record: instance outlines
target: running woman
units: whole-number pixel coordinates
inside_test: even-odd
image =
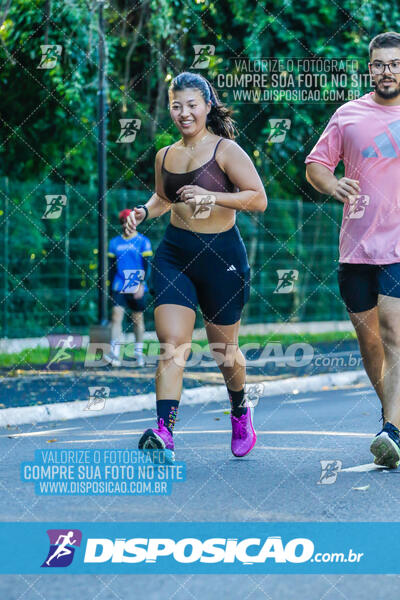
[[[235,132],[230,110],[221,103],[213,86],[199,74],[183,72],[172,80],[169,90],[169,108],[171,117],[181,136],[178,142],[158,151],[155,161],[155,193],[144,207],[136,207],[128,218],[128,228],[132,230],[147,218],[155,218],[169,211],[171,215],[164,237],[155,254],[153,265],[153,286],[155,294],[155,324],[158,340],[174,350],[159,360],[156,376],[157,427],[146,430],[139,442],[139,449],[160,449],[164,455],[163,460],[174,461],[174,444],[173,431],[181,395],[184,364],[188,357],[198,303],[201,309],[212,356],[220,359],[221,347],[225,348],[225,359],[217,361],[225,381],[230,399],[232,432],[231,449],[235,456],[244,456],[251,451],[256,441],[252,420],[252,409],[244,398],[245,376],[245,359],[238,346],[238,337],[241,313],[249,297],[250,271],[245,247],[235,222],[237,211],[264,212],[268,201],[261,180],[250,158],[234,140]]]
[[[320,192],[332,196],[343,203],[343,215],[340,235],[340,255],[338,273],[340,292],[355,328],[365,369],[382,403],[383,428],[372,441],[371,450],[375,457],[375,463],[395,469],[400,459],[400,193],[400,33],[386,32],[373,38],[369,45],[369,70],[375,90],[354,101],[348,102],[335,111],[319,140],[305,160],[307,180]],[[345,163],[345,177],[338,179],[333,174],[340,159]]]
[[[111,353],[103,357],[113,366],[120,366],[121,362],[119,358],[122,332],[122,324],[125,310],[131,311],[135,340],[135,348],[136,364],[140,367],[144,366],[143,347],[143,337],[145,329],[143,314],[145,309],[147,286],[145,280],[150,271],[150,258],[153,254],[150,239],[136,231],[126,232],[126,220],[132,209],[125,209],[119,213],[119,218],[122,228],[122,235],[110,239],[108,255],[111,259],[110,272],[110,280],[112,284],[112,332]]]

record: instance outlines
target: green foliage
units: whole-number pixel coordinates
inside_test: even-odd
[[[386,29],[399,29],[400,7],[386,0],[372,0],[361,5],[355,0],[345,0],[339,4],[326,0],[309,0],[299,8],[298,3],[273,0],[267,4],[245,0],[222,0],[213,3],[208,0],[149,0],[133,5],[111,0],[105,11],[105,20],[108,62],[108,180],[110,188],[125,178],[128,186],[146,188],[153,186],[155,150],[177,138],[167,110],[167,90],[169,78],[192,65],[194,44],[212,44],[216,49],[209,68],[201,72],[210,79],[232,67],[231,57],[255,58],[264,57],[308,57],[313,56],[358,58],[366,67],[368,42],[373,35]],[[45,178],[83,184],[93,181],[97,172],[97,111],[98,15],[97,3],[87,0],[51,0],[49,19],[45,15],[46,0],[14,0],[0,30],[1,40],[0,55],[3,65],[1,77],[7,91],[0,96],[0,112],[5,136],[0,148],[2,174],[18,179]],[[285,103],[266,105],[236,104],[235,108],[240,136],[238,140],[250,155],[259,150],[258,168],[271,193],[283,197],[293,192],[294,185],[304,190],[305,199],[317,197],[304,180],[304,155],[312,146],[336,106],[320,104],[298,105]],[[272,116],[291,118],[292,126],[285,144],[269,145],[265,143],[268,119]],[[119,118],[141,118],[142,126],[133,145],[116,143],[120,132]],[[41,54],[40,47],[45,43],[62,45],[62,54],[53,69],[37,69]],[[132,177],[131,168],[141,176]]]
[[[9,236],[14,245],[10,258],[8,287],[14,290],[12,311],[14,332],[50,324],[56,330],[96,321],[96,295],[93,285],[96,263],[97,226],[96,217],[98,74],[98,3],[93,0],[13,0],[0,28],[1,81],[0,116],[2,135],[0,146],[0,175],[10,178]],[[247,0],[145,0],[133,3],[120,0],[109,0],[105,15],[107,58],[107,156],[110,224],[109,236],[116,232],[115,212],[139,199],[148,199],[154,188],[154,159],[156,151],[179,138],[169,116],[167,91],[171,78],[181,71],[191,69],[196,43],[216,46],[208,69],[198,71],[216,83],[218,74],[234,72],[232,57],[251,58],[270,57],[285,58],[318,57],[359,59],[361,72],[366,72],[368,41],[383,30],[400,30],[400,6],[388,0],[370,0],[361,4],[356,0],[325,0],[252,2]],[[241,215],[246,242],[257,241],[255,287],[264,300],[249,307],[248,320],[313,319],[322,314],[342,316],[333,273],[337,250],[338,207],[332,207],[332,227],[325,227],[327,208],[305,179],[304,161],[338,104],[284,103],[263,104],[233,103],[239,134],[237,141],[253,159],[266,187],[270,206],[256,228]],[[285,265],[306,270],[303,289],[296,298],[270,298],[275,286],[275,269]],[[69,185],[70,195],[68,223],[42,221],[44,193],[57,193]],[[291,126],[283,143],[267,143],[270,118],[291,119]],[[43,44],[62,45],[62,53],[52,69],[38,69]],[[119,143],[121,118],[141,119],[141,126],[133,143]],[[70,274],[65,263],[66,226],[69,230]],[[164,224],[162,220],[149,229],[157,243]],[[5,220],[0,214],[0,245],[4,249]],[[313,303],[305,306],[305,294],[314,289]],[[65,309],[72,306],[71,321],[66,323]],[[304,206],[303,221],[299,217],[299,202]],[[33,291],[40,290],[39,301],[34,301]],[[46,310],[47,301],[53,302],[53,311]],[[70,283],[69,296],[65,291],[67,278]]]

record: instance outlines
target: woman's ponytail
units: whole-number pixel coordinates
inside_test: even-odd
[[[233,110],[222,103],[219,99],[217,92],[210,82],[206,80],[210,89],[211,109],[207,117],[207,127],[215,134],[230,139],[234,139],[236,131],[235,130],[234,120],[232,118]]]

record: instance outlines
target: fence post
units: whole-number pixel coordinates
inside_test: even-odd
[[[296,211],[297,215],[296,222],[296,240],[297,266],[299,269],[303,256],[303,228],[304,224],[303,205],[303,198],[299,197],[296,201]],[[302,321],[304,313],[304,302],[302,303],[306,293],[305,286],[308,278],[306,272],[299,272],[299,280],[295,286],[295,291],[294,295],[295,301],[294,312],[296,311],[297,314],[295,320]]]
[[[126,188],[125,187],[122,191],[122,196],[123,200],[122,205],[122,209],[128,208],[128,196]],[[118,201],[117,205],[119,211],[119,209],[120,203]],[[118,191],[117,192],[118,194]],[[135,199],[136,201],[136,198]]]
[[[8,177],[3,177],[3,199],[4,197],[3,205],[4,209],[3,213],[4,217],[3,240],[3,262],[3,291],[4,295],[3,300],[2,321],[2,334],[4,338],[8,337],[8,279],[9,257],[9,252],[8,247],[9,243],[9,223],[8,219],[9,209],[9,184]]]
[[[65,301],[65,315],[64,324],[69,334],[70,331],[70,296],[69,281],[70,271],[69,248],[69,204],[70,200],[69,195],[70,188],[67,182],[65,182],[64,187],[64,191],[66,198],[66,203],[64,213],[64,279]]]

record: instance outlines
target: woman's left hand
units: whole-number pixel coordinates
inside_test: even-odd
[[[180,196],[181,201],[190,204],[196,204],[195,196],[202,195],[208,195],[212,193],[207,190],[195,185],[185,185],[177,190],[177,195],[181,195]]]

